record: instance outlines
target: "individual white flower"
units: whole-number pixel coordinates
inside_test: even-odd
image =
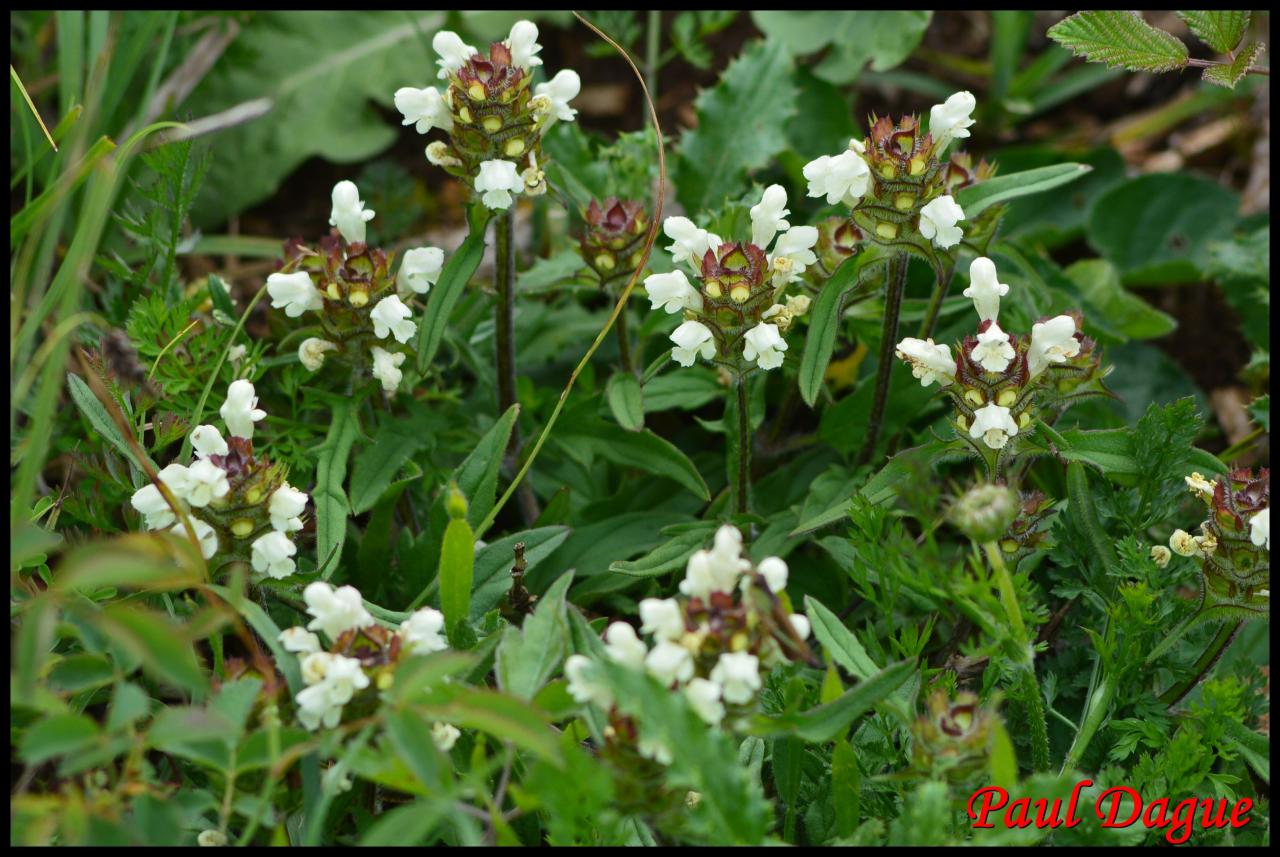
[[[721,701],[721,687],[716,683],[707,679],[699,678],[694,678],[685,686],[684,691],[686,698],[697,715],[705,722],[714,726],[721,722],[725,713],[724,705]]]
[[[679,604],[674,598],[661,599],[645,598],[639,604],[639,611],[642,623],[640,631],[653,635],[656,639],[674,641],[680,639],[685,631],[685,620]]]
[[[381,383],[385,392],[389,394],[394,394],[398,388],[403,376],[399,366],[404,363],[406,356],[403,352],[389,352],[377,346],[373,346],[371,352],[373,359],[372,373]]]
[[[283,579],[294,573],[296,566],[293,557],[297,548],[285,533],[278,531],[272,531],[256,539],[251,546],[251,563],[254,571],[265,574],[274,579]]]
[[[426,146],[425,155],[429,163],[441,167],[450,167],[461,166],[462,162],[451,154],[451,150],[449,144],[443,141],[433,141]]]
[[[354,183],[345,179],[335,185],[332,192],[332,206],[329,225],[336,226],[344,239],[349,243],[364,243],[366,236],[366,225],[375,215],[375,211],[365,209],[363,203],[360,199],[358,189]]]
[[[258,401],[253,384],[247,380],[241,379],[234,382],[229,386],[226,399],[220,409],[220,415],[224,421],[231,436],[252,440],[254,432],[254,423],[266,417],[266,411],[257,408]]]
[[[299,708],[299,719],[307,730],[313,731],[322,725],[327,728],[336,727],[340,719],[343,706],[350,701],[355,691],[367,687],[370,682],[358,659],[337,655],[330,655],[324,673],[323,679],[299,692],[295,698]],[[308,659],[317,657],[308,654]]]
[[[307,612],[315,618],[306,626],[310,630],[319,630],[333,640],[346,630],[374,625],[374,619],[365,608],[359,591],[348,585],[335,589],[326,582],[317,581],[308,585],[302,593],[307,606]]]
[[[919,230],[922,236],[933,241],[939,248],[946,249],[959,243],[963,237],[963,232],[955,223],[966,218],[962,209],[949,194],[933,199],[921,209],[919,221]]]
[[[937,143],[938,151],[944,149],[949,140],[967,138],[971,135],[968,129],[975,123],[971,116],[976,106],[976,100],[972,93],[964,90],[950,95],[943,104],[934,105],[930,112],[929,132]]]
[[[1078,355],[1080,351],[1080,342],[1074,337],[1077,331],[1075,321],[1070,315],[1059,315],[1045,322],[1038,322],[1033,325],[1031,339],[1027,355],[1028,370],[1031,378],[1035,378],[1051,364],[1058,364]]]
[[[964,290],[963,295],[972,299],[981,321],[993,320],[998,317],[1000,298],[1008,293],[1009,285],[998,282],[998,275],[994,263],[988,257],[979,257],[972,262],[970,268],[970,286]]]
[[[382,338],[392,335],[399,343],[406,343],[416,332],[416,325],[411,319],[412,311],[395,295],[390,295],[381,299],[369,315],[374,327],[375,336]]]
[[[687,682],[693,675],[695,666],[689,650],[677,643],[663,640],[657,643],[644,659],[644,665],[648,673],[664,685]]]
[[[441,722],[434,722],[431,729],[432,740],[437,749],[445,753],[451,750],[462,732],[453,725]]]
[[[394,92],[394,103],[397,110],[404,116],[402,125],[414,125],[418,133],[425,134],[434,128],[439,128],[447,132],[451,131],[453,126],[452,118],[448,105],[437,89],[433,87],[419,89],[411,87],[402,87]]]
[[[797,635],[803,640],[809,637],[811,630],[811,623],[807,616],[803,614],[796,613],[790,615],[789,620]]]
[[[913,376],[921,381],[922,386],[926,387],[936,381],[941,386],[945,386],[955,379],[956,365],[947,344],[935,344],[931,338],[924,340],[908,337],[898,343],[895,356],[911,364]]]
[[[290,532],[301,528],[301,523],[298,519],[304,510],[309,499],[309,495],[293,487],[286,481],[272,493],[269,500],[268,511],[274,529],[284,532]]]
[[[757,572],[764,577],[769,589],[774,593],[779,593],[785,590],[788,580],[789,570],[785,561],[775,556],[770,556],[760,561],[756,566]]]
[[[1203,475],[1198,472],[1194,472],[1189,476],[1183,478],[1189,490],[1201,499],[1207,502],[1212,500],[1215,489],[1215,483],[1206,479]]]
[[[1150,557],[1158,567],[1162,568],[1166,567],[1170,560],[1172,555],[1170,548],[1163,545],[1154,545],[1150,551]]]
[[[1218,543],[1216,536],[1202,527],[1203,535],[1195,537],[1195,541],[1201,550],[1205,555],[1212,554],[1216,550]]]
[[[1013,419],[1009,408],[990,403],[975,411],[973,424],[969,430],[970,438],[981,439],[990,449],[999,449],[1005,446],[1009,438],[1018,434],[1018,423]]]
[[[716,351],[712,331],[699,321],[686,320],[670,334],[670,340],[675,344],[671,356],[681,366],[692,366],[698,356],[710,361],[715,355]]]
[[[741,556],[742,538],[740,531],[733,525],[720,526],[715,535],[712,549],[696,551],[688,560],[685,577],[680,584],[680,591],[687,596],[706,600],[712,592],[732,592],[744,573],[751,569],[751,561]]]
[[[228,361],[234,366],[238,365],[247,355],[248,349],[246,345],[242,344],[233,345],[228,351],[227,356]]]
[[[1008,336],[994,320],[986,329],[977,334],[977,344],[970,354],[987,372],[1003,373],[1017,354]]]
[[[685,274],[678,269],[667,273],[651,274],[644,281],[643,285],[650,301],[652,309],[664,308],[668,313],[679,313],[686,309],[700,311],[703,305],[700,293],[689,281]]]
[[[609,625],[604,635],[606,645],[605,649],[610,658],[615,662],[637,669],[642,668],[647,652],[647,647],[637,636],[633,627],[628,623],[618,621]]]
[[[524,185],[523,192],[528,196],[540,196],[546,193],[548,188],[545,178],[545,172],[537,167],[532,151],[529,158],[535,165],[521,171],[520,176]]]
[[[513,193],[518,194],[524,190],[525,184],[517,169],[516,164],[508,160],[497,159],[481,162],[474,186],[476,192],[482,194],[482,201],[489,208],[495,210],[505,210],[511,205]]]
[[[456,32],[449,31],[440,31],[433,37],[432,46],[440,58],[437,63],[440,68],[437,78],[444,79],[457,70],[475,55],[479,53],[476,48],[465,44]]]
[[[802,172],[808,183],[808,197],[826,197],[828,204],[842,203],[849,207],[855,206],[860,198],[866,194],[870,184],[870,169],[857,151],[847,150],[835,156],[822,156],[804,166]]]
[[[350,791],[354,783],[344,763],[338,762],[327,768],[321,778],[321,792],[332,797]]]
[[[701,270],[702,260],[708,250],[716,250],[723,243],[719,236],[698,227],[688,218],[678,216],[665,218],[662,231],[674,242],[667,249],[675,264],[688,263],[696,270]]]
[[[284,308],[286,316],[293,318],[301,316],[305,311],[321,311],[324,305],[321,293],[315,286],[309,273],[305,271],[299,271],[289,274],[273,273],[268,276],[267,281],[268,293],[272,300],[272,308]]]
[[[425,654],[446,649],[449,645],[443,635],[445,620],[443,613],[431,607],[426,607],[417,610],[401,623],[399,632],[403,639],[405,650],[415,654]]]
[[[527,71],[534,67],[542,65],[542,59],[535,56],[543,48],[537,43],[538,33],[538,28],[533,22],[526,20],[520,20],[513,25],[508,38],[504,42],[511,52],[512,64],[521,67]]]
[[[766,248],[778,232],[788,230],[791,226],[785,218],[790,213],[787,207],[787,193],[781,185],[774,184],[765,189],[760,202],[750,208],[750,215],[752,226],[752,243],[761,248]]]
[[[760,689],[759,661],[756,656],[745,652],[722,653],[710,675],[710,680],[721,686],[723,701],[733,704],[744,704],[750,702],[756,691]]]
[[[550,80],[534,86],[534,96],[546,99],[548,103],[546,113],[555,120],[573,121],[577,114],[577,110],[569,106],[569,102],[579,95],[581,88],[581,80],[578,74],[570,69],[563,69]]]
[[[806,295],[793,295],[788,297],[785,307],[788,314],[793,318],[801,317],[807,314],[811,305],[811,298]]]
[[[203,508],[216,499],[220,499],[229,493],[229,484],[226,472],[208,459],[200,458],[187,468],[187,474],[190,480],[185,498],[190,505],[196,508]]]
[[[1250,519],[1250,540],[1256,546],[1262,547],[1269,552],[1269,506],[1254,514]]]
[[[808,226],[795,226],[780,235],[770,257],[773,285],[779,287],[798,280],[808,266],[816,263],[817,257],[812,249],[818,241],[819,234],[816,227]]]
[[[213,527],[204,521],[194,517],[190,517],[192,528],[200,545],[202,556],[207,560],[212,558],[217,552],[219,544],[217,534]],[[177,521],[169,530],[183,539],[187,538],[186,528],[181,521]]]
[[[652,736],[641,736],[637,743],[637,751],[642,757],[650,759],[661,765],[670,765],[673,760],[673,755],[669,746],[659,738]]]
[[[444,260],[444,253],[442,249],[434,247],[420,247],[408,250],[404,256],[397,277],[397,281],[402,293],[408,290],[418,294],[427,294],[432,286],[437,282],[442,271]]]
[[[759,368],[767,370],[779,367],[783,362],[783,353],[789,348],[781,335],[776,324],[761,322],[747,332],[744,337],[744,358],[749,362],[755,362]]]
[[[209,847],[220,847],[228,845],[228,839],[224,833],[215,829],[202,830],[198,835],[197,840],[198,846]]]
[[[322,366],[325,359],[325,352],[338,349],[337,344],[317,337],[310,337],[303,341],[299,347],[298,352],[299,360],[308,371],[316,371]]]
[[[1181,556],[1192,557],[1204,555],[1200,542],[1189,533],[1181,529],[1176,529],[1170,538],[1169,545],[1173,552]]]
[[[193,448],[199,458],[203,458],[213,455],[225,455],[230,451],[220,432],[214,425],[201,425],[193,429],[190,435],[190,439]]]
[[[568,657],[565,662],[564,671],[568,683],[567,688],[571,696],[580,704],[593,703],[603,709],[609,709],[613,704],[612,695],[608,686],[596,677],[597,665],[588,658],[578,653]]]
[[[864,141],[859,138],[855,137],[850,139],[847,149],[861,155],[865,154],[866,148]]]
[[[320,652],[320,643],[317,635],[300,626],[293,626],[281,632],[278,639],[286,651],[302,654],[308,654]]]
[[[144,526],[149,530],[157,530],[169,527],[176,519],[172,509],[158,488],[150,483],[138,489],[130,498],[131,506],[144,516]],[[183,492],[178,491],[170,481],[165,479],[163,470],[158,478],[174,493],[176,499],[182,500]],[[185,481],[178,484],[186,485]]]

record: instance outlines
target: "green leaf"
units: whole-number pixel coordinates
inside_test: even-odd
[[[238,314],[231,300],[226,283],[217,274],[210,274],[207,279],[207,288],[213,307],[230,318],[237,318]],[[271,258],[275,258],[279,251],[278,245],[273,245],[274,252]]]
[[[441,753],[430,739],[431,723],[412,710],[390,711],[386,716],[387,735],[393,748],[428,793],[439,792],[447,781],[445,760],[441,758]]]
[[[504,598],[512,583],[510,572],[514,562],[514,545],[522,542],[525,546],[526,576],[560,546],[570,534],[570,528],[562,526],[549,526],[516,533],[488,543],[476,553],[471,611],[471,621],[478,622]]]
[[[655,577],[683,567],[687,564],[688,558],[697,550],[702,547],[715,528],[712,523],[707,526],[679,534],[661,544],[645,555],[635,560],[620,560],[612,562],[609,566],[608,571],[636,577]]]
[[[845,294],[857,284],[860,267],[853,257],[844,261],[822,287],[821,291],[811,310],[808,331],[798,377],[799,388],[803,399],[811,408],[814,404],[821,388],[840,327],[842,302]]]
[[[428,296],[426,309],[420,325],[416,344],[418,372],[425,373],[433,360],[448,326],[452,312],[484,255],[485,245],[484,239],[489,216],[488,209],[481,205],[475,205],[468,214],[469,232],[466,238],[444,265],[439,279]]]
[[[573,446],[620,465],[638,468],[673,480],[704,500],[710,500],[709,489],[694,465],[676,446],[647,429],[633,432],[601,420],[588,421],[580,419],[568,423],[558,439],[561,444]]]
[[[352,514],[360,514],[373,508],[378,502],[406,462],[425,442],[420,430],[405,421],[389,421],[380,427],[369,446],[355,459],[350,486]]]
[[[795,88],[791,75],[791,59],[781,42],[768,40],[752,43],[729,66],[716,86],[701,93],[695,102],[698,120],[696,128],[683,134],[675,152],[673,178],[680,203],[691,216],[704,209],[718,206],[725,198],[737,196],[746,189],[745,180],[747,172],[765,167],[786,147],[786,123],[795,110]]]
[[[1101,524],[1086,469],[1081,462],[1076,461],[1068,464],[1066,478],[1069,502],[1068,513],[1071,517],[1077,531],[1084,533],[1088,543],[1088,553],[1100,561],[1109,576],[1116,574],[1117,560],[1112,541]]]
[[[67,379],[72,400],[97,432],[123,455],[126,461],[132,462],[143,469],[135,454],[115,422],[87,384],[79,376],[68,372]]]
[[[630,431],[640,431],[644,426],[644,408],[640,382],[632,372],[623,371],[613,375],[606,385],[605,396],[613,416],[620,426]]]
[[[145,670],[158,679],[186,690],[198,699],[207,691],[207,683],[191,645],[183,629],[164,616],[117,604],[106,608],[97,619],[102,629],[117,645],[126,649],[141,661]]]
[[[1202,41],[1211,47],[1219,54],[1229,54],[1236,48],[1246,31],[1250,21],[1251,13],[1246,10],[1213,10],[1209,11],[1177,11],[1177,15],[1184,20],[1193,33]]]
[[[1131,339],[1153,339],[1169,334],[1178,327],[1176,320],[1124,289],[1117,270],[1108,262],[1099,258],[1075,262],[1063,272],[1079,287],[1082,295],[1092,308],[1099,310],[1110,326]]]
[[[836,832],[839,837],[846,837],[851,835],[861,822],[861,802],[862,780],[861,771],[858,765],[856,752],[848,741],[842,739],[836,742],[833,749],[831,767],[833,795],[841,796],[833,801],[836,814]]]
[[[787,11],[753,11],[752,19],[763,33],[785,45],[796,54],[814,53],[830,45],[831,49],[813,71],[818,77],[837,85],[852,83],[869,63],[874,71],[886,71],[904,62],[919,44],[931,19],[931,11]]]
[[[855,720],[875,705],[884,701],[916,673],[915,661],[900,661],[886,667],[848,691],[836,700],[801,713],[788,714],[773,718],[760,716],[751,723],[755,734],[791,733],[813,743],[825,742],[842,733]]]
[[[1162,72],[1184,67],[1188,56],[1186,45],[1171,35],[1148,25],[1138,13],[1118,10],[1081,11],[1050,27],[1047,36],[1079,56],[1114,67],[1122,67],[1132,71]]]
[[[656,376],[643,384],[643,405],[646,412],[657,412],[670,409],[695,410],[710,402],[724,397],[725,389],[714,372],[704,367],[696,366]]]
[[[495,670],[499,688],[520,698],[530,700],[555,673],[565,655],[568,645],[569,632],[565,606],[565,597],[573,576],[571,572],[561,576],[539,600],[533,613],[526,618],[522,628],[508,626],[496,651]]]
[[[360,432],[355,402],[334,397],[329,431],[324,442],[317,449],[316,486],[311,496],[316,510],[316,560],[323,578],[327,579],[340,564],[342,548],[345,541],[350,507],[344,487],[348,460],[353,445]]]
[[[443,705],[423,706],[419,709],[433,719],[486,732],[501,740],[505,740],[557,766],[562,765],[555,733],[550,729],[543,714],[531,704],[493,690],[467,688]]]
[[[1246,75],[1248,70],[1263,51],[1263,43],[1256,42],[1241,48],[1229,64],[1214,66],[1205,69],[1202,76],[1204,81],[1233,90]]]
[[[100,734],[97,724],[87,716],[80,714],[62,714],[51,716],[37,722],[23,735],[19,744],[18,755],[28,765],[38,765],[52,758],[86,751],[97,743]]]
[[[995,177],[967,187],[957,193],[956,199],[965,213],[965,219],[971,221],[979,214],[992,205],[1009,200],[1039,193],[1067,184],[1083,177],[1093,170],[1086,164],[1069,162]]]
[[[474,535],[470,526],[464,518],[459,517],[450,521],[445,531],[440,558],[440,588],[441,608],[446,620],[446,628],[451,645],[458,645],[457,628],[469,619],[475,559]]]
[[[806,612],[810,618],[814,635],[835,662],[860,680],[866,680],[879,671],[879,668],[856,637],[835,614],[811,596],[805,595]]]

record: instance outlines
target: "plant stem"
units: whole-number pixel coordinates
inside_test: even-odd
[[[627,310],[625,303],[616,320],[614,327],[618,345],[620,360],[623,371],[635,375],[636,371],[632,358],[628,333]]]
[[[495,261],[494,284],[498,299],[495,321],[496,357],[498,373],[497,382],[499,415],[505,413],[516,400],[516,377],[514,335],[515,256],[513,242],[515,209],[514,205],[494,218]],[[519,445],[517,433],[513,430],[507,452],[514,454]]]
[[[868,433],[856,463],[863,464],[870,461],[875,451],[882,425],[889,390],[894,350],[896,344],[901,304],[908,270],[908,254],[904,251],[899,251],[892,256],[888,263],[885,306],[873,404],[868,426]]]
[[[749,510],[749,496],[751,445],[752,441],[750,433],[748,396],[745,378],[740,374],[735,384],[736,394],[738,432],[737,481],[735,503],[735,514],[747,514]]]
[[[1064,773],[1076,767],[1104,719],[1110,707],[1116,691],[1116,684],[1105,676],[1087,698],[1085,710],[1075,737],[1063,763],[1062,772]]]
[[[949,290],[949,286],[954,274],[954,261],[939,273],[925,317],[918,334],[919,339],[930,339],[935,329],[941,306]]]
[[[1185,61],[1187,67],[1196,68],[1212,68],[1230,65],[1229,63],[1214,61],[1190,58]],[[1250,66],[1245,70],[1247,74],[1255,74],[1269,77],[1270,71],[1267,67]]]
[[[1225,622],[1193,666],[1193,675],[1162,693],[1159,698],[1160,702],[1171,707],[1176,704],[1206,677],[1208,673],[1222,656],[1242,626],[1243,620],[1233,622]]]
[[[1022,674],[1020,680],[1027,707],[1028,721],[1031,734],[1033,768],[1037,771],[1047,770],[1049,765],[1049,748],[1047,732],[1047,724],[1042,697],[1035,671],[1031,640],[1021,614],[1014,587],[999,546],[995,541],[984,543],[983,548],[994,572],[1002,603],[1015,633],[1018,652],[1018,665]]]

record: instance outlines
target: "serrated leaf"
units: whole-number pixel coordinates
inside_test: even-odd
[[[919,44],[931,19],[932,12],[921,10],[785,11],[753,11],[752,17],[755,24],[773,40],[781,41],[797,54],[813,53],[829,45],[831,49],[814,70],[815,76],[834,84],[841,85],[853,82],[869,63],[874,71],[886,71],[904,62]]]
[[[127,461],[137,463],[135,454],[113,419],[85,381],[73,373],[68,373],[67,378],[72,400],[97,432],[123,455]]]
[[[1214,66],[1204,70],[1203,77],[1206,81],[1217,85],[1232,89],[1244,78],[1248,70],[1263,50],[1263,44],[1259,42],[1250,44],[1240,50],[1230,64]]]
[[[1207,44],[1220,54],[1228,54],[1239,44],[1250,22],[1251,13],[1247,10],[1212,10],[1210,11],[1180,11],[1176,13],[1199,39]]]
[[[1046,35],[1079,56],[1114,67],[1121,67],[1133,71],[1162,72],[1184,67],[1188,57],[1187,47],[1175,37],[1146,23],[1138,13],[1118,10],[1080,11],[1050,28]]]

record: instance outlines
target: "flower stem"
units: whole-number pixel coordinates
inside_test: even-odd
[[[1160,702],[1171,707],[1176,704],[1206,677],[1208,673],[1222,656],[1242,626],[1244,620],[1237,620],[1233,622],[1225,622],[1193,666],[1193,675],[1170,688],[1159,696]]]
[[[918,334],[919,339],[929,339],[935,330],[941,306],[948,292],[950,283],[954,274],[955,264],[951,263],[946,268],[939,271],[935,286],[925,317]]]
[[[1022,618],[1014,587],[1000,548],[995,541],[984,543],[983,548],[993,569],[1002,602],[1014,632],[1019,654],[1018,663],[1021,674],[1020,681],[1027,708],[1028,724],[1031,731],[1032,757],[1033,770],[1046,771],[1049,765],[1049,749],[1046,717],[1041,693],[1035,671],[1032,641]]]
[[[495,259],[494,286],[498,299],[495,322],[496,357],[497,366],[498,414],[505,413],[516,400],[516,371],[515,367],[514,326],[515,258],[513,242],[515,209],[513,205],[494,218]],[[517,433],[513,431],[507,451],[513,453],[518,447]]]
[[[614,329],[617,340],[621,365],[625,373],[636,374],[636,370],[632,358],[629,340],[627,317],[627,308],[624,304],[614,324]]]
[[[870,461],[875,451],[881,429],[889,391],[894,349],[896,344],[901,304],[906,282],[909,258],[905,251],[899,251],[892,256],[888,263],[885,305],[873,405],[869,420],[867,436],[858,458],[859,465]]]
[[[735,383],[738,436],[737,465],[737,481],[734,512],[738,514],[747,514],[749,510],[749,498],[751,455],[751,440],[749,421],[749,408],[746,381],[744,375],[739,375]]]

